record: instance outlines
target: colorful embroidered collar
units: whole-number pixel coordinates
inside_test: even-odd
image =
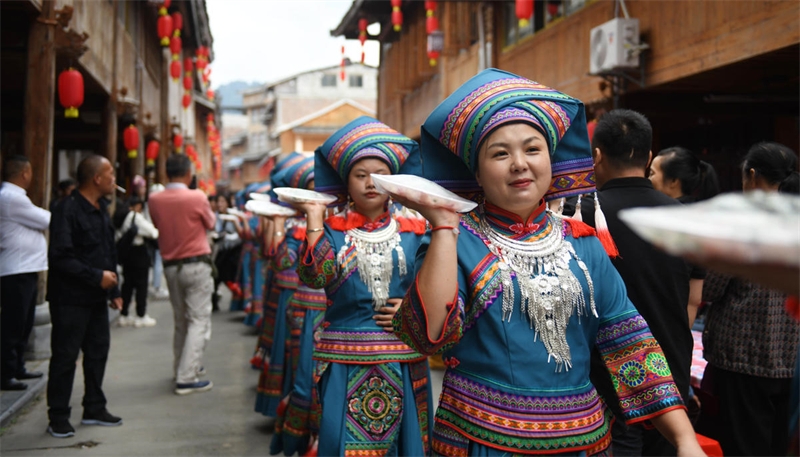
[[[325,221],[329,226],[335,230],[341,231],[345,231],[353,229],[360,229],[368,232],[372,232],[384,228],[389,225],[391,218],[389,211],[386,211],[375,219],[371,220],[367,217],[356,211],[349,209],[344,212],[330,217]]]
[[[484,203],[484,215],[486,220],[490,226],[507,237],[518,240],[526,240],[531,237],[538,237],[547,229],[549,229],[551,224],[547,216],[546,205],[543,200],[536,209],[525,222],[518,215],[487,202]]]

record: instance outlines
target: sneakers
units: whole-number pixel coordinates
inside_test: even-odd
[[[192,393],[196,393],[208,391],[212,389],[213,385],[211,381],[205,380],[207,381],[200,381],[192,383],[177,383],[176,386],[175,393],[178,395],[187,395]]]
[[[121,315],[117,318],[115,326],[120,327],[128,327],[134,324],[135,320],[134,318],[130,316]]]
[[[93,413],[84,412],[83,418],[81,423],[85,425],[117,426],[122,425],[122,418],[110,414],[105,408],[100,411]]]
[[[56,438],[66,438],[71,437],[75,435],[75,430],[67,420],[60,420],[56,421],[51,421],[46,431]]]
[[[156,325],[157,321],[148,315],[146,314],[142,317],[136,317],[133,323],[134,327],[138,328],[147,327],[152,327]]]

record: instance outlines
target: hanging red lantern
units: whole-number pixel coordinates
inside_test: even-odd
[[[127,153],[129,159],[134,159],[138,156],[139,138],[139,134],[138,130],[135,125],[131,124],[124,130],[123,135],[123,142],[126,149]]]
[[[183,95],[182,101],[182,105],[185,111],[190,106],[191,102],[192,101],[191,96],[188,92]]]
[[[181,33],[181,30],[183,26],[183,18],[180,12],[177,11],[172,13],[171,17],[173,22],[173,36],[179,37]]]
[[[533,4],[533,0],[516,0],[515,11],[517,17],[519,21],[519,27],[522,28],[527,27],[533,14],[534,5]]]
[[[186,91],[191,91],[193,87],[193,80],[191,76],[188,75],[183,77],[183,86]]]
[[[61,72],[58,79],[58,91],[60,104],[65,108],[65,118],[76,118],[80,115],[78,109],[83,103],[84,99],[84,81],[81,73],[73,68],[70,68]]]
[[[171,4],[171,0],[163,0],[162,5],[159,9],[159,14],[163,16],[168,14],[168,11],[167,11]]]
[[[435,31],[439,30],[439,23],[438,19],[435,14],[437,6],[437,1],[425,1],[426,17],[426,33],[430,34]]]
[[[365,60],[364,46],[367,39],[367,30],[368,22],[366,18],[361,18],[358,23],[359,31],[359,39],[361,46],[361,63],[363,64]]]
[[[170,45],[169,45],[173,60],[179,60],[182,47],[182,41],[180,36],[173,36],[170,40]]]
[[[343,44],[341,47],[341,53],[342,55],[340,67],[340,77],[341,81],[345,81],[345,67],[346,63],[345,60],[345,47]]]
[[[196,162],[198,157],[197,152],[193,144],[187,144],[186,147],[186,154],[189,159],[193,162]]]
[[[437,62],[440,55],[440,52],[435,50],[428,50],[427,54],[429,58],[429,63],[432,67],[437,65]]]
[[[184,72],[188,73],[193,71],[193,65],[192,58],[190,57],[185,57],[183,61],[183,64]]]
[[[145,157],[147,166],[150,167],[154,166],[159,154],[160,146],[159,142],[155,140],[148,141],[146,148],[146,152]]]
[[[207,98],[212,101],[214,100],[215,96],[214,90],[208,89],[207,94]]]
[[[391,0],[392,12],[391,17],[391,21],[393,28],[395,32],[400,32],[402,28],[403,20],[403,15],[401,10],[402,0]]]
[[[171,16],[165,14],[159,17],[157,24],[158,34],[161,40],[161,45],[165,47],[170,45],[170,38],[172,34],[173,30],[173,24]]]
[[[176,60],[172,60],[170,67],[170,74],[174,81],[176,81],[180,78],[181,74],[181,65],[180,61]]]
[[[547,5],[547,10],[550,16],[553,18],[557,17],[559,14],[559,5],[558,3],[548,2]]]
[[[182,151],[183,143],[183,137],[181,134],[177,133],[173,135],[173,144],[175,151],[179,153]]]

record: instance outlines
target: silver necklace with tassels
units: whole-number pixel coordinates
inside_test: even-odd
[[[395,219],[391,218],[389,224],[384,228],[371,232],[358,229],[350,229],[345,232],[345,243],[338,252],[337,263],[342,266],[346,255],[351,246],[355,246],[356,256],[356,265],[358,269],[360,278],[372,295],[373,309],[378,310],[386,305],[389,297],[389,289],[394,269],[392,251],[397,252],[400,277],[407,274],[406,258],[401,243],[401,239],[398,229],[398,224]]]
[[[582,286],[569,267],[570,262],[573,258],[585,276],[589,290],[591,314],[597,317],[592,279],[585,264],[577,255],[571,243],[564,239],[562,232],[563,222],[561,218],[553,215],[548,211],[547,215],[554,227],[546,236],[539,240],[528,242],[510,239],[490,226],[485,217],[481,218],[480,228],[486,245],[498,259],[502,286],[502,316],[504,321],[512,318],[516,296],[512,275],[516,278],[520,292],[520,312],[527,317],[534,332],[534,340],[541,339],[548,353],[548,364],[552,358],[556,363],[556,371],[568,370],[572,367],[570,349],[566,339],[566,329],[570,318],[575,311],[579,317],[586,314],[586,306]]]

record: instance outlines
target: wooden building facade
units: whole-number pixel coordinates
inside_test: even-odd
[[[170,76],[171,54],[169,47],[162,47],[157,31],[161,1],[88,0],[25,0],[0,3],[0,17],[2,21],[2,51],[0,55],[0,87],[2,99],[0,126],[0,150],[3,155],[22,154],[30,158],[36,176],[29,194],[35,204],[47,207],[53,188],[61,178],[74,177],[77,164],[87,154],[100,154],[109,159],[116,168],[118,185],[128,188],[133,175],[148,175],[149,182],[166,180],[164,164],[167,156],[174,152],[172,136],[181,133],[185,143],[196,146],[201,167],[198,178],[209,178],[214,168],[207,133],[207,117],[218,109],[206,92],[201,73],[192,72],[193,88],[187,92],[183,85],[184,70],[177,81]],[[200,45],[212,49],[213,40],[210,32],[204,0],[174,0],[167,13],[180,12],[184,21],[181,33],[182,49],[178,57],[182,63],[185,57],[194,58]],[[84,83],[84,100],[77,118],[67,118],[59,101],[58,76],[66,68],[74,68],[82,74]],[[123,130],[133,123],[139,131],[138,157],[130,159],[123,144]],[[160,141],[160,151],[156,167],[146,168],[145,147],[150,140]],[[183,93],[190,93],[191,101],[185,109],[182,105]],[[213,59],[213,50],[207,59]]]
[[[582,100],[586,104],[588,117],[615,107],[635,109],[646,115],[654,126],[654,151],[678,144],[689,148],[717,167],[724,189],[739,188],[738,160],[754,142],[765,140],[782,142],[797,151],[800,144],[800,2],[773,0],[746,0],[731,2],[708,0],[679,2],[664,0],[535,0],[530,28],[519,28],[513,1],[439,1],[435,9],[443,39],[443,49],[436,65],[431,66],[426,51],[427,41],[425,1],[402,2],[403,24],[400,33],[392,30],[390,1],[356,0],[332,35],[357,40],[359,19],[381,23],[380,34],[367,37],[381,41],[381,60],[379,72],[378,118],[412,138],[419,138],[419,127],[437,104],[469,78],[484,68],[495,67],[525,76]],[[625,13],[639,20],[640,39],[650,47],[641,53],[641,68],[633,71],[590,75],[591,29]]]

